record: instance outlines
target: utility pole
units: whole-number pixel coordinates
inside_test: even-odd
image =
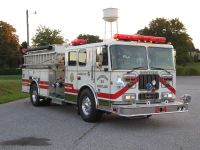
[[[26,13],[26,18],[27,32],[27,49],[29,47],[29,13],[27,8]],[[35,12],[31,13],[30,14],[37,14],[36,10]]]
[[[26,18],[27,32],[27,49],[29,46],[29,17],[28,8],[26,11]]]

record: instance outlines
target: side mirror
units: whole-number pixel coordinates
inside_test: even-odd
[[[116,86],[119,87],[125,87],[125,85],[121,78],[118,78],[116,82]]]
[[[103,68],[102,67],[102,62],[96,62],[96,67],[99,69]]]

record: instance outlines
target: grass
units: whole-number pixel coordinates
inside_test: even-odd
[[[25,93],[21,92],[21,76],[19,75],[0,75],[0,104],[9,102],[28,97],[29,95]]]
[[[200,62],[196,63],[191,64],[193,68],[196,68],[199,72],[200,70]]]
[[[177,75],[188,76],[200,76],[200,62],[196,63],[191,63],[183,66],[179,65],[177,65]]]

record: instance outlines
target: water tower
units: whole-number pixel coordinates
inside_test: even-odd
[[[119,19],[118,14],[118,9],[116,8],[105,8],[107,9],[103,9],[103,18],[105,22],[105,32],[104,39],[106,39],[107,27],[107,23],[110,23],[110,27],[111,37],[111,39],[113,35],[112,32],[113,32],[112,29],[113,31],[112,25],[115,21],[116,25],[116,29],[118,34],[118,17]]]

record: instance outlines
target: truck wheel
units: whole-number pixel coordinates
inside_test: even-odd
[[[30,99],[33,106],[39,106],[43,103],[40,102],[40,98],[38,94],[38,89],[36,84],[32,84],[30,88]]]
[[[95,99],[93,93],[88,89],[84,89],[81,93],[79,99],[79,104],[78,102],[79,108],[78,106],[80,114],[83,120],[87,122],[96,122],[100,120],[101,120],[102,116],[102,111],[96,109]]]

